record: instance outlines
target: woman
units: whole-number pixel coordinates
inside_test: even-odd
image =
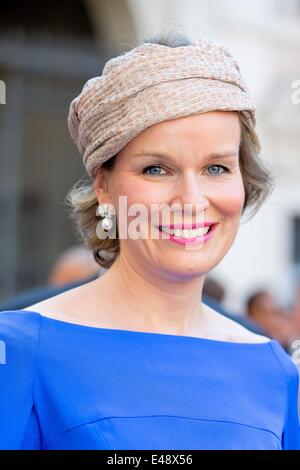
[[[204,278],[224,257],[235,239],[242,214],[251,206],[256,211],[271,190],[271,179],[258,157],[259,144],[255,131],[255,108],[241,77],[238,64],[225,47],[213,41],[204,39],[195,44],[175,36],[165,39],[149,40],[128,52],[108,61],[101,76],[88,81],[81,93],[71,104],[68,122],[71,134],[81,153],[90,181],[74,186],[67,197],[80,233],[101,266],[108,269],[100,278],[20,311],[0,312],[1,337],[7,348],[7,364],[2,367],[0,429],[1,448],[27,449],[300,449],[297,404],[298,374],[296,366],[277,341],[251,332],[200,302]]]

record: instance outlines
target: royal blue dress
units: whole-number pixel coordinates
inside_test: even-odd
[[[81,449],[125,450],[214,449],[300,449],[300,430],[297,406],[298,374],[296,364],[275,339],[262,343],[237,343],[185,336],[84,326],[46,317],[34,311],[13,310],[0,312],[0,449],[76,450]]]

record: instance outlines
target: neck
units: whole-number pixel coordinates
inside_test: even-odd
[[[119,256],[110,269],[96,281],[98,294],[104,292],[109,305],[106,311],[110,317],[119,322],[129,324],[138,329],[182,335],[188,334],[195,329],[201,327],[204,316],[201,301],[201,296],[204,280],[204,276],[185,279],[178,276],[174,279],[157,271],[151,272],[142,272],[141,267],[133,265],[123,254],[123,258]]]

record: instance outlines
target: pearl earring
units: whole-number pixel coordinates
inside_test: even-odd
[[[101,226],[104,231],[107,232],[111,230],[113,226],[113,222],[112,218],[115,214],[115,210],[113,205],[111,204],[99,204],[96,211],[96,215],[100,216],[104,219],[101,222]]]

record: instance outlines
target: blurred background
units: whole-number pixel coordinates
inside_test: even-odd
[[[175,29],[193,39],[207,37],[224,43],[238,59],[244,79],[257,106],[257,129],[262,145],[262,158],[275,177],[276,188],[271,197],[252,220],[241,224],[239,233],[229,253],[211,275],[215,285],[212,295],[226,308],[266,325],[267,309],[281,315],[275,334],[283,333],[286,318],[292,319],[300,330],[300,100],[292,99],[296,82],[300,80],[300,0],[153,0],[61,0],[55,3],[48,0],[42,2],[2,0],[0,7],[0,79],[5,85],[5,99],[0,100],[0,302],[32,288],[75,280],[67,274],[55,276],[58,259],[77,243],[75,232],[64,204],[64,197],[72,185],[86,174],[81,158],[70,138],[67,127],[68,108],[72,99],[79,94],[84,83],[92,76],[100,75],[106,60],[133,47],[146,36]],[[87,270],[81,276],[97,272],[90,259]]]

